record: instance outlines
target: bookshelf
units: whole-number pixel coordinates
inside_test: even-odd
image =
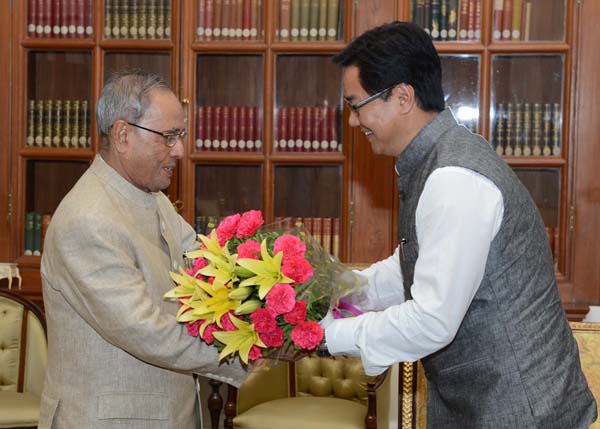
[[[126,1],[80,0],[73,2],[31,0],[0,3],[0,51],[13,61],[0,64],[0,71],[10,79],[0,82],[0,96],[12,102],[0,106],[0,114],[11,119],[9,126],[0,130],[0,175],[0,218],[8,232],[0,235],[0,258],[19,264],[24,281],[23,293],[40,302],[39,256],[25,255],[27,213],[49,214],[91,161],[99,147],[93,110],[107,75],[123,67],[141,67],[165,76],[186,107],[190,134],[176,177],[167,193],[185,218],[200,231],[213,219],[248,209],[262,209],[268,223],[285,216],[302,218],[324,236],[337,223],[339,257],[347,262],[369,262],[387,257],[396,245],[397,203],[393,160],[373,155],[363,135],[347,126],[348,113],[341,102],[340,72],[329,60],[353,37],[374,26],[395,19],[414,20],[433,31],[435,19],[439,20],[435,43],[442,57],[447,103],[464,125],[488,138],[531,191],[546,223],[564,302],[575,310],[581,305],[600,302],[600,273],[593,267],[600,245],[588,237],[600,235],[597,212],[599,181],[594,168],[600,157],[595,145],[600,133],[593,125],[599,109],[591,101],[600,93],[591,71],[600,64],[593,42],[599,31],[590,17],[600,12],[595,2],[571,0],[512,0],[510,13],[495,0],[457,0],[456,37],[451,37],[441,7],[453,2],[437,0],[362,1],[266,0],[148,0]],[[51,26],[50,37],[32,31],[31,5],[51,5],[42,22]],[[502,35],[509,17],[511,26],[507,39]],[[60,5],[69,3],[78,7],[61,12]],[[466,7],[466,16],[460,16],[460,7]],[[514,13],[520,3],[521,19]],[[60,31],[52,36],[55,22]],[[52,8],[58,7],[57,21]]]

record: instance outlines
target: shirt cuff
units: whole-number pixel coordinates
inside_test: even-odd
[[[328,350],[332,355],[345,354],[343,355],[360,356],[360,351],[356,343],[355,335],[358,331],[362,316],[334,320],[325,328],[325,337]]]

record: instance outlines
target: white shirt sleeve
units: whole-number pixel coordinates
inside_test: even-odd
[[[504,206],[501,192],[490,180],[471,170],[458,167],[446,167],[435,170],[428,178],[416,209],[416,228],[419,250],[411,292],[413,299],[400,304],[390,303],[385,310],[368,312],[357,317],[334,320],[325,330],[326,340],[330,353],[360,356],[367,375],[377,375],[396,362],[415,361],[444,347],[452,341],[482,280],[491,242],[499,230],[503,215]],[[401,281],[397,287],[402,290]]]

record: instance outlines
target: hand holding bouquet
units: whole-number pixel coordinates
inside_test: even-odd
[[[209,236],[198,235],[202,248],[188,253],[185,257],[193,259],[193,268],[170,274],[177,286],[168,292],[164,297],[179,300],[180,306],[176,320],[186,323],[189,334],[217,347],[220,361],[237,355],[244,364],[263,357],[277,358],[291,350],[298,353],[314,350],[323,340],[323,331],[317,322],[324,317],[331,305],[335,306],[340,298],[360,284],[360,278],[353,276],[339,262],[329,255],[299,226],[285,232],[281,223],[266,228],[260,211],[251,211],[226,217]]]

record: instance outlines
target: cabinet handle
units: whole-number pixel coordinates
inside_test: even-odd
[[[189,99],[187,98],[183,98],[181,101],[181,103],[185,105],[189,105]]]

